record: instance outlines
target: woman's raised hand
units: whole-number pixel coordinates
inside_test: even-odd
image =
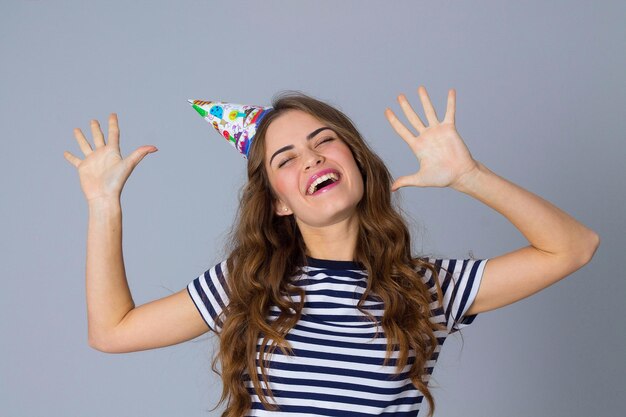
[[[419,161],[421,167],[415,174],[399,177],[395,180],[392,186],[392,192],[404,186],[431,187],[450,187],[454,188],[465,175],[478,168],[478,164],[472,157],[468,149],[455,128],[455,107],[456,93],[454,89],[449,89],[446,113],[442,122],[439,121],[425,88],[420,85],[418,92],[428,123],[427,127],[415,112],[403,94],[398,97],[398,101],[409,122],[418,131],[417,135],[410,131],[395,115],[388,107],[385,111],[385,115],[391,125],[410,147]]]
[[[95,146],[95,151],[91,146],[80,129],[74,128],[74,135],[85,157],[83,161],[66,150],[63,157],[78,169],[81,186],[88,203],[96,199],[119,198],[124,184],[138,163],[149,153],[156,152],[157,148],[151,145],[141,146],[125,158],[121,156],[119,145],[119,131],[117,115],[113,112],[109,118],[108,143],[105,143],[104,135],[97,120],[91,120],[91,129]]]

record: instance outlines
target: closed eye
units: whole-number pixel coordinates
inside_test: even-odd
[[[334,138],[332,137],[328,137],[320,141],[317,145],[318,146],[326,142],[328,142],[334,140]]]
[[[280,168],[292,159],[294,158],[292,157],[293,158],[288,158],[282,161],[281,162],[278,166],[278,168]]]
[[[335,140],[335,138],[333,137],[328,137],[324,139],[317,143],[316,147],[321,145],[326,142],[329,142]],[[278,166],[278,168],[280,168],[292,159],[294,159],[294,157],[290,157],[280,162],[280,163]]]

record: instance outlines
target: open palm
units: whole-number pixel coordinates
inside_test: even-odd
[[[415,112],[404,95],[398,96],[398,101],[409,122],[418,132],[418,136],[410,131],[395,115],[390,109],[386,109],[385,114],[389,122],[394,129],[404,140],[408,144],[419,161],[420,167],[418,171],[413,174],[400,177],[396,179],[392,186],[392,192],[404,186],[431,187],[443,187],[454,186],[463,176],[477,168],[477,163],[472,157],[468,149],[456,129],[455,122],[455,107],[456,93],[454,89],[449,90],[446,113],[442,122],[439,121],[425,88],[420,85],[418,92],[428,123],[427,127]]]
[[[85,157],[83,161],[66,150],[64,157],[78,169],[82,189],[88,202],[100,198],[119,198],[123,187],[136,165],[149,153],[155,152],[157,148],[150,145],[140,147],[125,158],[121,156],[119,144],[119,128],[116,114],[112,114],[109,118],[108,143],[105,143],[104,135],[97,120],[91,120],[91,129],[94,140],[95,151],[91,146],[80,129],[74,129],[74,135]]]

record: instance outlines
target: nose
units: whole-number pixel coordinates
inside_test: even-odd
[[[304,162],[305,170],[309,170],[311,168],[321,164],[324,160],[323,156],[319,154],[314,151],[310,150],[311,151],[307,151],[307,153],[304,157]]]

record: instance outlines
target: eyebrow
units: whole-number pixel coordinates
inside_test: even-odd
[[[310,140],[322,131],[328,129],[334,131],[333,129],[327,126],[325,126],[315,130],[306,136],[307,141]],[[280,153],[294,148],[294,145],[287,145],[277,150],[272,156],[269,163],[271,165],[272,161],[276,155],[277,156]]]

